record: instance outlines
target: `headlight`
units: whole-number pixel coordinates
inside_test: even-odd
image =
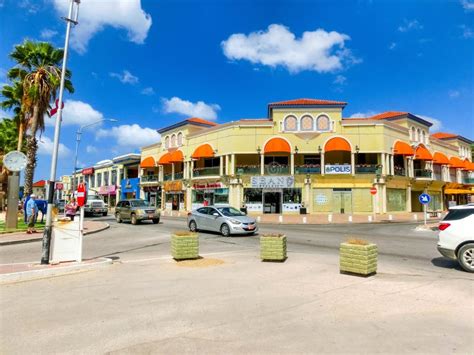
[[[137,209],[136,213],[137,211],[137,214],[143,215],[141,214],[145,214],[144,210],[140,209]]]
[[[229,219],[230,222],[234,224],[241,224],[241,221],[234,219]]]

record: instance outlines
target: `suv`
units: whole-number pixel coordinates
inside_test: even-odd
[[[115,212],[115,217],[117,222],[121,223],[126,220],[130,220],[133,225],[135,225],[144,220],[152,220],[153,224],[158,224],[160,220],[160,210],[154,207],[149,205],[148,201],[143,200],[139,199],[131,199],[119,201],[116,207]]]
[[[107,216],[108,212],[108,205],[103,201],[100,199],[88,198],[86,203],[83,208],[84,208],[84,215],[86,216],[96,214],[100,214],[104,216]]]
[[[450,208],[448,213],[439,225],[439,239],[437,247],[439,252],[444,256],[458,261],[462,268],[469,272],[474,272],[474,228],[474,203],[457,206]]]

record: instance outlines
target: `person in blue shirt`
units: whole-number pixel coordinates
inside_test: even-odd
[[[25,213],[27,217],[28,225],[27,234],[37,233],[34,227],[35,226],[36,216],[38,212],[38,208],[35,202],[36,198],[35,194],[31,194],[30,198],[27,203]]]

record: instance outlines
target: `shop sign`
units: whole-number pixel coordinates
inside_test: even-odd
[[[85,175],[92,175],[94,172],[94,168],[92,167],[90,168],[86,168],[82,170],[82,174]]]
[[[180,181],[168,181],[170,182],[166,182],[163,184],[163,188],[165,192],[176,191],[181,191],[182,189],[182,182]]]
[[[347,165],[336,164],[332,165],[325,165],[325,174],[351,174],[352,171],[351,166],[352,165]]]
[[[319,205],[324,205],[328,203],[328,199],[326,195],[322,194],[318,194],[317,196],[316,194],[316,204]]]
[[[99,194],[106,195],[111,194],[115,194],[116,192],[116,186],[114,185],[111,185],[107,186],[100,186],[99,189]]]
[[[193,185],[194,189],[199,190],[205,190],[222,188],[225,186],[220,182],[216,182],[214,183],[197,183]]]
[[[294,187],[294,176],[251,176],[251,188],[261,188],[265,189],[274,188],[290,188]]]

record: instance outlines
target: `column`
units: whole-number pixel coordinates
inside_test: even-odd
[[[386,155],[385,153],[381,153],[381,159],[382,171],[382,175],[387,175],[387,168],[386,159]]]
[[[188,162],[184,161],[183,164],[183,179],[188,179]]]
[[[293,175],[294,175],[295,172],[294,167],[294,155],[296,154],[292,153],[290,155],[290,174]]]
[[[351,168],[352,176],[355,176],[355,153],[351,153]]]
[[[414,162],[413,157],[410,157],[409,160],[411,173],[411,177],[413,178],[415,177],[414,166]]]
[[[391,175],[394,175],[394,156],[392,153],[390,156],[390,163]]]
[[[186,209],[187,211],[191,211],[192,209],[192,190],[190,185],[189,184],[186,188]]]
[[[321,154],[321,175],[324,176],[325,174],[325,154],[323,151]]]
[[[263,175],[264,175],[265,172],[264,167],[264,154],[261,154],[260,157],[260,174]]]
[[[382,199],[382,213],[387,213],[387,188],[386,184],[382,184],[384,185],[381,185]]]
[[[411,185],[408,185],[406,191],[406,211],[408,212],[412,212],[411,205]]]
[[[235,174],[235,154],[232,154],[231,157],[231,175],[234,176]]]
[[[222,176],[223,176],[223,165],[224,161],[223,156],[220,156],[219,159],[219,175]]]
[[[173,162],[171,165],[171,180],[174,180],[175,166]]]
[[[230,162],[229,155],[226,155],[225,158],[225,174],[228,175],[230,174],[230,170],[229,166]]]
[[[158,174],[158,178],[161,183],[163,180],[163,165],[159,165],[158,168],[159,169]]]
[[[191,179],[195,178],[194,177],[194,160],[191,160],[190,163],[190,167]]]

